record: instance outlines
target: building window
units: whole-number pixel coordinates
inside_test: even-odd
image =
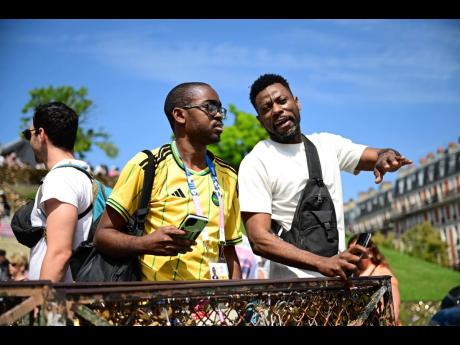
[[[451,154],[449,157],[448,174],[451,174],[455,172],[456,155],[455,154]]]
[[[433,164],[429,166],[427,171],[428,173],[428,178],[429,182],[433,182],[434,180],[434,164]]]
[[[398,181],[398,192],[401,196],[404,192],[404,179],[402,179]]]
[[[446,161],[444,159],[439,162],[439,177],[442,178],[444,177],[445,173],[445,163]]]
[[[408,176],[407,175],[406,181],[407,189],[408,191],[412,190],[412,175]]]
[[[423,186],[424,180],[424,171],[422,168],[418,173],[417,175],[418,179],[418,185],[419,187]]]

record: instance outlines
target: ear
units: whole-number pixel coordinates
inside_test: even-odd
[[[37,135],[40,142],[44,142],[46,139],[46,141],[48,140],[48,136],[47,135],[42,127],[41,127],[37,130],[39,131],[38,135]]]
[[[295,102],[297,107],[298,107],[300,113],[301,109],[301,104],[297,96],[295,96],[294,99]]]
[[[172,116],[174,120],[174,121],[180,124],[185,124],[186,118],[186,114],[185,116],[186,111],[183,109],[175,107],[172,111]]]

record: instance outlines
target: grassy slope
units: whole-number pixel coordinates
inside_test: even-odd
[[[391,266],[393,272],[398,280],[400,293],[402,301],[417,301],[421,300],[426,301],[430,300],[435,301],[441,301],[451,288],[460,284],[460,272],[454,271],[426,261],[417,258],[402,254],[394,250],[383,247],[380,247],[381,251],[383,252]]]

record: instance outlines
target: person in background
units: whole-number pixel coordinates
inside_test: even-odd
[[[10,280],[9,266],[9,262],[7,258],[6,257],[6,252],[4,249],[0,249],[0,282],[2,281],[6,281]]]
[[[242,279],[256,279],[257,277],[258,265],[258,261],[256,257],[253,252],[249,242],[247,236],[243,235],[243,242],[235,246],[236,252],[237,253],[241,268]]]
[[[391,276],[391,285],[392,289],[393,303],[396,325],[400,325],[399,315],[400,305],[400,296],[399,292],[398,281],[393,272],[391,271],[390,266],[385,257],[380,251],[377,245],[370,239],[368,245],[368,257],[363,257],[358,265],[359,271],[359,276],[383,276],[387,275]],[[348,248],[355,244],[359,235],[353,235],[348,242]]]
[[[2,190],[0,190],[0,219],[3,217],[9,217],[10,215],[11,208],[7,198],[6,193]]]
[[[28,261],[26,256],[22,254],[18,253],[13,253],[10,258],[9,261],[9,272],[11,276],[11,280],[17,281],[21,281],[28,280],[27,274],[28,266]]]
[[[430,326],[460,326],[460,284],[450,290],[444,298],[441,303],[441,307],[439,311],[433,316],[429,323]]]
[[[76,165],[88,171],[89,167],[86,162],[74,159],[74,145],[77,137],[78,125],[78,115],[73,109],[60,102],[52,102],[40,105],[35,109],[31,127],[22,132],[25,139],[29,141],[38,163],[44,163],[48,172],[36,194],[34,206],[31,215],[31,226],[42,226],[47,228],[45,234],[31,250],[30,254],[29,275],[29,280],[50,280],[54,282],[74,282],[69,264],[72,253],[82,241],[86,240],[92,223],[92,213],[91,211],[93,194],[91,181],[85,173],[67,165]]]

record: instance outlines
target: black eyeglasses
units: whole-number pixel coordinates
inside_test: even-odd
[[[38,129],[26,129],[22,131],[22,134],[24,138],[28,141],[30,141],[32,134],[30,133],[34,132],[37,133],[38,131]]]
[[[201,104],[192,104],[179,107],[185,109],[197,108],[201,110],[207,114],[213,117],[217,115],[217,113],[220,113],[222,117],[222,120],[225,120],[227,115],[227,109],[223,107],[219,104],[209,102],[205,102]]]

